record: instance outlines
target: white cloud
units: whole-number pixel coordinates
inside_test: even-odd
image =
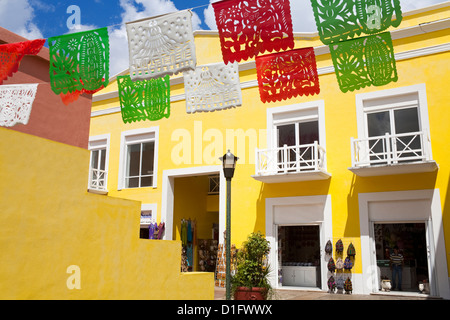
[[[311,2],[309,1],[291,1],[291,15],[293,24],[293,28],[294,32],[316,32],[317,30],[312,9]]]
[[[214,13],[214,10],[211,4],[210,4],[207,9],[204,9],[204,19],[207,26],[212,30],[217,30],[217,26]]]
[[[412,10],[422,8],[433,5],[439,3],[446,2],[446,0],[422,0],[418,1],[408,0],[400,0],[401,7],[403,12],[411,11]]]
[[[129,63],[128,40],[126,30],[124,25],[119,28],[109,32],[110,54],[110,76],[113,76],[123,71],[129,67]]]
[[[30,40],[40,38],[44,38],[42,33],[35,23],[33,23],[34,13],[34,9],[30,4],[28,0],[0,0],[0,23],[2,27],[20,35]]]

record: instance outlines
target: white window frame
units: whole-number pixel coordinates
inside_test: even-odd
[[[395,98],[404,95],[408,95],[417,94],[419,125],[421,131],[426,133],[427,137],[427,144],[422,147],[427,154],[429,159],[433,159],[432,155],[428,109],[426,90],[426,84],[420,84],[397,88],[375,91],[375,92],[356,94],[356,103],[357,126],[358,134],[358,139],[368,139],[368,134],[367,113],[371,113],[377,111],[387,111],[399,109],[409,106],[409,103],[401,102],[395,102]],[[377,99],[383,99],[384,103],[381,105],[366,106],[366,104]],[[390,99],[394,101],[391,103],[386,103]]]
[[[277,126],[282,125],[318,120],[319,138],[318,144],[326,150],[325,114],[325,105],[324,100],[317,100],[298,104],[269,108],[267,110],[267,149],[274,149],[278,148],[277,130]],[[327,166],[325,157],[323,168],[326,171]],[[296,131],[298,127],[296,124]]]
[[[102,135],[90,136],[89,141],[88,148],[90,152],[89,167],[88,190],[93,192],[106,193],[108,192],[107,185],[108,181],[109,163],[110,138],[110,134],[104,134]],[[105,160],[105,169],[106,173],[105,182],[105,190],[103,191],[95,189],[90,189],[90,178],[92,167],[92,151],[102,150],[100,149],[106,149]]]
[[[220,192],[220,175],[218,174],[216,175],[210,175],[208,178],[208,195],[218,195]],[[214,186],[211,186],[212,185]]]
[[[157,203],[144,203],[146,204],[141,204],[141,213],[144,212],[151,212],[152,220],[152,221],[157,222]],[[150,225],[148,223],[140,223],[141,227],[142,226]]]
[[[121,133],[120,156],[119,164],[118,185],[118,190],[127,189],[156,188],[157,188],[157,183],[158,175],[157,177],[158,167],[158,157],[159,135],[159,127],[150,127],[148,128],[144,128],[136,129],[125,131]],[[143,187],[139,188],[125,188],[125,182],[127,159],[127,149],[128,145],[146,142],[151,142],[149,141],[154,141],[154,170],[153,177],[152,186]]]
[[[324,250],[326,239],[332,239],[333,229],[331,195],[316,195],[312,196],[303,196],[287,197],[265,198],[265,235],[272,249],[269,253],[268,257],[269,263],[272,267],[269,276],[269,281],[274,288],[280,288],[278,281],[278,233],[277,229],[278,225],[320,225],[320,232],[321,286],[321,290],[327,290],[327,280],[328,280],[325,256]],[[302,211],[302,209],[307,209],[301,214],[294,214]]]

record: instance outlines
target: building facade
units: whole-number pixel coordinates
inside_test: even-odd
[[[214,240],[222,244],[225,229],[226,191],[220,158],[228,149],[239,158],[232,183],[231,230],[232,243],[239,247],[251,232],[262,231],[271,243],[270,262],[272,285],[277,288],[326,290],[329,277],[352,279],[354,292],[367,294],[381,292],[381,279],[392,278],[388,263],[394,245],[401,249],[405,258],[403,273],[403,292],[418,293],[419,284],[429,283],[430,295],[449,298],[450,210],[448,127],[450,116],[447,110],[450,93],[445,88],[449,79],[450,7],[449,2],[406,13],[400,26],[391,31],[399,80],[380,87],[372,86],[345,94],[339,90],[329,50],[320,40],[317,33],[295,33],[295,48],[314,47],[320,82],[320,94],[298,97],[277,102],[261,103],[254,60],[239,63],[239,76],[242,93],[242,106],[210,112],[187,112],[183,74],[170,78],[171,94],[170,117],[161,120],[126,123],[122,121],[116,75],[108,87],[93,96],[89,147],[91,151],[89,191],[141,202],[141,227],[135,234],[145,238],[151,222],[165,222],[164,240],[183,240],[184,221],[192,221],[195,231],[192,245],[191,271],[203,271],[201,240]],[[218,32],[197,30],[194,34],[198,66],[222,62]],[[341,239],[346,250],[352,243],[356,251],[352,269],[331,273],[326,266],[330,259],[346,258],[346,253],[324,252],[328,240],[334,245]]]
[[[213,275],[206,273],[181,273],[177,266],[181,253],[181,247],[178,241],[151,242],[130,236],[133,230],[139,227],[140,202],[114,198],[87,192],[86,183],[89,170],[90,153],[88,149],[91,101],[91,95],[83,95],[69,106],[64,105],[59,95],[54,94],[49,85],[49,49],[44,47],[37,56],[25,56],[17,70],[4,84],[39,84],[27,125],[20,123],[10,127],[0,127],[0,261],[0,299],[35,300],[135,299],[204,300],[214,298]],[[16,43],[27,40],[5,29],[0,28],[0,43]]]

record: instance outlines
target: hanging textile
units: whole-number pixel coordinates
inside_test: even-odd
[[[242,102],[242,96],[240,84],[238,65],[237,63],[233,63],[225,65],[224,63],[220,63],[197,67],[194,71],[184,72],[184,79],[186,102],[186,109],[187,113],[193,113],[199,111],[210,111],[219,110],[227,108],[241,106]]]
[[[155,223],[150,223],[149,226],[149,239],[154,239],[154,235],[157,229],[157,224]]]
[[[38,40],[23,41],[25,42],[12,43],[0,45],[0,86],[4,80],[13,75],[13,73],[17,72],[22,58],[26,55],[35,55],[39,53],[45,43],[45,39],[36,39]]]
[[[187,222],[187,241],[188,243],[192,243],[193,236],[192,232],[193,232],[192,226],[192,222],[193,221],[189,220]]]
[[[294,48],[293,30],[289,0],[225,0],[212,3],[215,12],[215,16],[220,38],[223,59],[226,64],[237,61],[246,60],[266,51],[280,51]]]
[[[182,218],[181,225],[181,233],[180,238],[181,236],[182,245],[185,246],[187,245],[187,221],[183,219]]]
[[[187,10],[174,13],[128,23],[126,24],[126,28],[128,37],[129,55],[129,68],[131,80],[142,79],[158,78],[166,75],[170,75],[189,70],[194,70],[196,63],[195,47],[192,28],[192,12]]]
[[[119,97],[123,122],[126,123],[148,120],[152,121],[159,120],[163,118],[169,118],[170,114],[170,79],[168,75],[163,78],[152,79],[139,81],[132,81],[129,75],[117,77]]]
[[[92,94],[105,87],[109,82],[109,40],[107,28],[99,29],[53,37],[49,39],[50,59],[50,81],[52,89],[56,94],[60,94],[63,101],[66,105],[78,99],[79,95],[83,93]]]
[[[339,86],[342,92],[353,91],[372,85],[377,86],[381,86],[398,80],[393,46],[391,36],[389,32],[363,37],[334,44],[329,46]]]
[[[319,78],[316,63],[314,49],[310,47],[256,57],[256,65],[260,97],[262,102],[272,102],[286,100],[301,95],[311,95],[320,93]]]
[[[160,223],[157,228],[157,232],[156,230],[154,238],[159,240],[162,239],[164,232],[165,228],[165,224],[164,222],[160,222]]]
[[[11,127],[19,123],[26,125],[28,123],[32,107],[37,90],[38,84],[20,84],[18,85],[4,85],[0,86],[0,126]]]
[[[390,27],[395,27],[399,26],[402,20],[402,14],[399,0],[311,0],[313,10],[317,27],[321,41],[325,44],[330,44],[360,36],[362,32],[369,34],[374,34],[384,31]]]

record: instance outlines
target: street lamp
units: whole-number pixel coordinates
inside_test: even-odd
[[[233,177],[236,164],[238,157],[234,156],[228,149],[228,152],[222,157],[220,159],[223,163],[223,170],[227,183],[227,201],[226,224],[225,246],[226,248],[226,300],[230,300],[231,290],[231,247],[231,196],[231,180]]]

